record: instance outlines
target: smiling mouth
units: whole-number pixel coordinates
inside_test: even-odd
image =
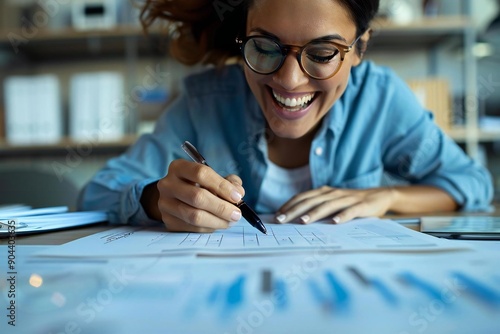
[[[272,89],[272,95],[276,103],[281,107],[286,110],[290,112],[296,112],[304,109],[310,106],[313,101],[316,94],[314,93],[306,94],[302,96],[291,98],[287,98],[280,95]]]

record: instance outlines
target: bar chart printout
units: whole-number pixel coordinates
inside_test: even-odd
[[[315,333],[347,332],[416,333],[425,326],[432,333],[492,333],[500,331],[500,272],[497,265],[499,256],[486,258],[482,254],[466,253],[460,256],[461,261],[450,261],[450,255],[445,253],[435,254],[433,261],[416,255],[389,254],[382,258],[374,254],[331,254],[317,258],[311,255],[299,256],[262,257],[243,262],[239,257],[228,258],[204,257],[193,262],[186,257],[149,257],[94,261],[92,266],[47,258],[42,262],[30,261],[22,264],[24,269],[19,281],[19,306],[25,317],[21,325],[25,332],[36,332],[40,329],[60,330],[68,323],[76,324],[85,332],[99,326],[99,333],[122,333],[153,332],[167,322],[172,332],[193,333],[207,332],[208,327],[215,333],[257,332],[261,333],[302,332],[313,329]],[[37,287],[33,286],[32,273],[44,284]],[[66,277],[79,277],[77,290],[74,282]],[[128,317],[122,317],[131,308],[137,311]],[[54,270],[64,265],[64,275]],[[97,313],[95,305],[100,307]]]

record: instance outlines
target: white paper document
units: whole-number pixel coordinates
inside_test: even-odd
[[[393,221],[373,218],[355,220],[346,224],[336,225],[325,223],[317,223],[308,225],[286,224],[266,224],[268,235],[262,234],[243,220],[227,230],[222,230],[211,233],[177,233],[165,232],[164,227],[156,228],[121,227],[86,237],[49,250],[42,255],[72,256],[118,256],[151,255],[175,253],[194,253],[202,255],[225,255],[254,254],[299,251],[325,251],[329,252],[358,251],[415,251],[419,252],[464,249],[464,245],[458,245],[448,241],[420,233],[401,226]],[[268,217],[263,218],[263,222],[270,221]]]

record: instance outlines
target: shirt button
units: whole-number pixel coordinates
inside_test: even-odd
[[[321,156],[323,153],[323,149],[322,147],[318,147],[315,149],[315,153],[317,156]]]

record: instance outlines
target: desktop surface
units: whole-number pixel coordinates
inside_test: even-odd
[[[500,242],[481,242],[449,241],[465,247],[452,251],[424,252],[355,252],[313,251],[291,254],[248,256],[194,256],[190,254],[162,254],[146,256],[107,256],[71,257],[39,256],[40,251],[56,250],[58,246],[97,233],[109,234],[117,226],[101,224],[75,229],[16,237],[16,260],[13,268],[8,267],[8,242],[0,239],[0,250],[5,256],[0,261],[0,285],[2,305],[16,305],[12,311],[3,306],[5,315],[0,322],[0,332],[17,333],[160,333],[330,333],[334,332],[379,333],[468,333],[473,332],[500,333],[500,252]],[[16,292],[15,297],[9,296],[9,289]],[[13,320],[17,327],[10,326]]]
[[[17,245],[59,245],[96,233],[117,227],[119,225],[112,225],[105,223],[66,230],[52,232],[20,236],[17,236],[16,241]],[[468,217],[479,216],[493,216],[500,217],[500,203],[495,203],[494,208],[492,212],[480,212],[476,213],[470,212],[455,212],[451,213],[447,212],[438,212],[425,214],[425,216],[456,216],[460,217],[464,216]],[[420,231],[419,216],[414,214],[399,215],[393,214],[384,215],[384,218],[397,220],[398,221],[407,221],[404,226],[413,230]],[[8,240],[0,238],[0,245],[7,245]]]

